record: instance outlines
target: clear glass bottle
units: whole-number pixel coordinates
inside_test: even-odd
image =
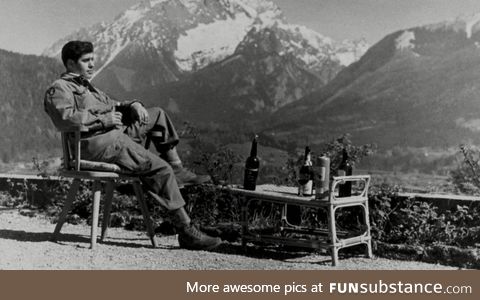
[[[338,170],[338,176],[351,176],[353,173],[353,168],[351,164],[350,163],[347,150],[344,147],[342,154],[342,160]],[[351,181],[347,181],[343,184],[339,185],[339,197],[350,197],[351,195],[352,182]]]
[[[304,160],[304,164],[299,168],[298,182],[299,186],[298,187],[298,196],[313,196],[313,188],[314,172],[312,163],[311,158],[311,151],[308,145],[305,149]]]

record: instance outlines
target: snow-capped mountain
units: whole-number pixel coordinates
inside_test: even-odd
[[[95,45],[97,57],[97,71],[94,81],[105,90],[118,96],[131,92],[133,94],[140,92],[147,96],[159,92],[164,95],[162,104],[175,103],[175,112],[184,112],[192,102],[203,100],[195,96],[206,92],[198,91],[206,88],[213,93],[206,98],[222,98],[222,105],[226,110],[228,105],[242,109],[248,113],[273,111],[286,104],[295,101],[331,80],[341,69],[359,59],[369,46],[363,40],[338,42],[301,26],[288,24],[279,8],[269,0],[154,0],[141,2],[122,13],[111,22],[98,24],[90,28],[80,30],[61,40],[45,51],[44,55],[58,57],[62,46],[66,41],[74,39],[91,40]],[[208,87],[220,83],[204,78],[199,79],[198,74],[210,74],[209,67],[226,76],[220,80],[233,79],[219,84],[223,86],[230,84],[229,91],[219,95]],[[193,79],[199,86],[187,96],[194,98],[184,99],[178,94],[170,93],[172,86],[188,88]],[[255,66],[257,70],[255,77],[246,73]],[[240,74],[249,77],[248,82],[239,78]],[[146,99],[157,104],[159,99]],[[268,44],[268,49],[258,46]],[[231,62],[238,66],[232,69]],[[248,96],[252,92],[257,95]]]
[[[470,15],[443,22],[401,30],[388,35],[368,50],[361,59],[343,70],[324,87],[291,105],[280,108],[269,121],[270,131],[278,135],[296,137],[300,131],[312,140],[325,138],[317,133],[321,131],[333,134],[352,133],[358,142],[373,142],[388,148],[394,146],[429,146],[442,147],[455,146],[461,143],[471,143],[480,144],[480,119],[478,115],[480,108],[480,14]]]

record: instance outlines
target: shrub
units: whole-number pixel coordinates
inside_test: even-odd
[[[452,210],[442,211],[431,203],[419,201],[412,199],[399,199],[396,193],[396,189],[389,186],[385,186],[373,187],[369,196],[372,236],[376,240],[388,243],[399,244],[426,245],[445,245],[469,247],[474,246],[479,237],[480,222],[479,207],[470,208],[466,206],[458,206]]]
[[[372,144],[367,144],[359,146],[353,145],[350,134],[345,134],[326,143],[320,147],[319,154],[324,154],[330,158],[331,175],[337,174],[340,165],[342,160],[342,154],[344,149],[346,150],[350,164],[354,166],[358,164],[362,158],[372,154],[376,150],[376,145]]]
[[[480,190],[480,167],[479,163],[480,159],[480,150],[477,148],[465,145],[460,145],[460,153],[462,154],[463,160],[458,167],[454,170],[450,172],[450,179],[451,181],[457,189],[457,191],[466,194],[479,194]]]
[[[369,191],[369,210],[372,238],[378,240],[386,240],[388,237],[388,233],[391,229],[392,224],[390,220],[391,214],[398,209],[398,204],[396,201],[396,193],[398,192],[398,188],[385,184],[381,184],[376,186],[372,186]]]

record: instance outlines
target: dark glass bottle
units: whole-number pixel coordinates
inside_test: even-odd
[[[351,176],[353,173],[353,168],[349,160],[348,154],[346,150],[347,149],[343,149],[342,158],[342,160],[338,170],[338,175],[341,176]],[[351,195],[352,182],[351,181],[347,181],[343,184],[339,185],[339,197],[350,197]]]
[[[308,146],[305,149],[304,157],[304,161],[302,165],[299,169],[298,176],[298,196],[313,196],[313,187],[314,173],[311,158],[311,152]],[[285,205],[287,222],[291,225],[297,226],[301,225],[302,217],[302,211],[300,206],[294,205]]]
[[[259,164],[260,166],[259,160],[257,156],[257,140],[259,136],[255,135],[252,141],[250,155],[247,159],[245,164],[244,181],[244,189],[249,190],[255,190],[259,169]]]
[[[298,194],[300,196],[313,196],[313,188],[314,172],[311,159],[311,151],[308,145],[305,149],[304,160],[304,164],[299,168],[298,185],[299,183]]]

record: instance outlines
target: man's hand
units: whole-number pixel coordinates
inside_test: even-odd
[[[110,112],[104,115],[101,119],[101,121],[104,127],[107,128],[108,128],[119,125],[119,126],[123,125],[122,122],[122,113],[113,111],[115,112]]]
[[[149,115],[147,111],[143,105],[139,102],[134,102],[130,107],[133,121],[139,121],[141,125],[148,124],[149,120]]]

